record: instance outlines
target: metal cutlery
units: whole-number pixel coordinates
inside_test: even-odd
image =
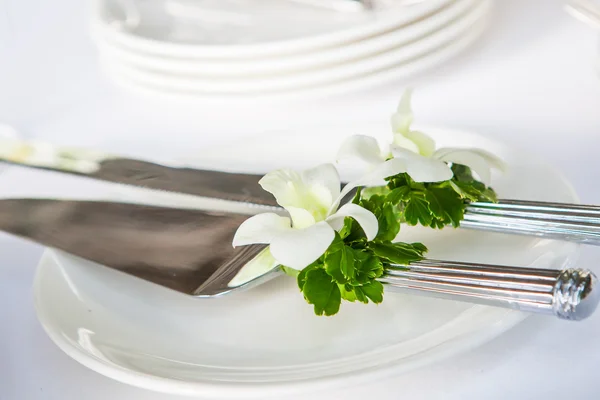
[[[271,195],[263,190],[258,183],[261,176],[257,175],[197,169],[178,166],[171,166],[94,151],[58,147],[47,144],[26,142],[13,139],[1,139],[0,144],[0,160],[18,165],[72,174],[115,183],[156,190],[176,196],[183,195],[215,199],[247,206],[248,212],[281,211]],[[594,245],[600,245],[600,207],[592,206],[502,199],[498,204],[488,203],[470,203],[460,227],[501,233],[531,235]],[[169,206],[169,201],[161,196],[162,202],[155,205]]]
[[[596,206],[558,203],[515,200],[500,200],[500,203],[472,203],[468,205],[465,217],[460,226],[464,228],[470,228],[504,233],[536,236],[600,246],[600,207]]]
[[[235,231],[246,216],[206,211],[109,202],[30,199],[0,199],[0,230],[50,246],[182,293],[201,298],[210,298],[255,287],[281,274],[280,268],[276,268],[235,286],[230,285],[231,281],[246,264],[264,249],[265,245],[255,245],[232,249],[231,242]],[[392,265],[379,280],[386,285],[386,292],[397,291],[491,305],[550,315],[569,320],[581,320],[592,314],[600,300],[597,278],[590,271],[572,268],[561,270],[526,268],[431,260],[425,260],[409,265]]]

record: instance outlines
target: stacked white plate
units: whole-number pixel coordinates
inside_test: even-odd
[[[491,5],[491,0],[426,0],[410,3],[398,0],[390,0],[371,11],[347,13],[307,6],[284,0],[98,0],[93,15],[93,31],[103,64],[110,75],[122,84],[154,91],[201,96],[267,96],[304,93],[325,94],[367,87],[402,78],[440,64],[463,50],[482,34]]]

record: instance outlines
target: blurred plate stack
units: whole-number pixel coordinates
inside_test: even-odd
[[[491,0],[425,0],[414,2],[388,0],[370,10],[355,12],[344,12],[283,0],[97,0],[93,15],[93,33],[104,68],[112,78],[123,85],[148,91],[197,96],[247,97],[310,94],[326,95],[373,86],[407,77],[438,65],[467,48],[484,30],[491,5]]]

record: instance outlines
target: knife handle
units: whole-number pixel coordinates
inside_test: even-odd
[[[516,200],[500,200],[500,203],[472,203],[468,205],[464,219],[461,223],[461,227],[505,233],[527,235],[574,242],[592,245],[600,245],[600,207],[591,205],[571,204]]]
[[[598,281],[595,275],[587,270],[569,268],[562,270],[513,267],[433,260],[423,260],[406,266],[396,265],[386,269],[384,276],[379,280],[392,290],[481,304],[504,307],[529,312],[553,315],[561,319],[570,320],[583,320],[594,312],[600,300]]]

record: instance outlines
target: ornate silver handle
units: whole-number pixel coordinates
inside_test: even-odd
[[[530,235],[577,242],[594,245],[600,245],[600,207],[595,206],[515,200],[500,200],[500,203],[471,203],[467,208],[464,219],[461,223],[461,227],[505,233]]]
[[[530,312],[554,315],[561,319],[572,320],[585,319],[593,313],[600,300],[597,277],[587,270],[569,268],[562,270],[512,267],[432,260],[424,260],[407,266],[398,265],[387,269],[380,281],[387,285],[385,290],[400,291],[449,299],[509,308]]]

